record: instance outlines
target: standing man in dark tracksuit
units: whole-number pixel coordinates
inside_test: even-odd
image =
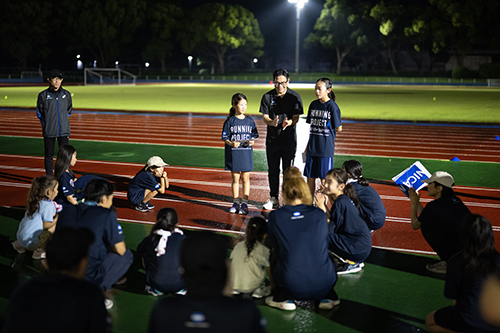
[[[70,128],[69,117],[72,111],[72,102],[71,93],[61,87],[63,79],[62,73],[56,69],[51,70],[47,79],[50,85],[49,88],[39,93],[37,103],[37,116],[41,122],[44,140],[45,160],[45,168],[46,174],[53,175],[53,158],[56,137],[58,142],[59,147],[68,143],[70,132]]]
[[[292,165],[295,157],[297,143],[296,134],[296,124],[299,120],[300,115],[303,114],[303,105],[300,95],[296,92],[288,88],[289,80],[289,74],[286,69],[277,69],[273,74],[274,89],[264,94],[262,98],[259,112],[263,114],[263,120],[267,126],[266,149],[268,168],[268,176],[270,191],[270,197],[262,208],[269,210],[279,208],[279,195],[280,161],[284,170]]]

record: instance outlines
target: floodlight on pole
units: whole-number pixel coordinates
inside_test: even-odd
[[[192,64],[193,57],[190,55],[186,58],[188,59],[188,64],[189,72],[191,72]]]
[[[288,0],[289,3],[295,4],[296,8],[296,40],[295,61],[295,72],[298,73],[299,71],[299,60],[300,50],[299,52],[300,46],[300,11],[308,1],[309,0]]]

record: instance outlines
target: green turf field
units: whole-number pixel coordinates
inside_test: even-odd
[[[443,87],[419,86],[347,86],[334,86],[334,88],[343,118],[360,119],[462,122],[500,123],[500,88]],[[234,93],[243,92],[248,98],[248,113],[257,114],[262,94],[274,87],[269,85],[233,84],[185,84],[163,84],[128,86],[72,86],[66,87],[73,95],[74,109],[98,109],[187,112],[214,112],[227,113],[230,107],[230,98]],[[37,93],[45,88],[39,87],[0,87],[0,107],[20,107],[35,108]],[[305,108],[316,98],[312,84],[308,87],[291,87],[301,94]]]

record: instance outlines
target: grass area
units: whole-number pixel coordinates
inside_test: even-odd
[[[224,153],[223,148],[190,147],[162,145],[141,145],[129,143],[101,143],[97,146],[95,142],[89,141],[71,140],[72,144],[78,149],[78,159],[106,161],[143,164],[152,154],[161,155],[170,165],[196,167],[224,168]],[[500,188],[500,177],[490,177],[499,173],[499,167],[498,163],[456,162],[444,160],[419,159],[430,172],[441,170],[448,170],[455,178],[457,185]],[[368,178],[373,179],[389,181],[402,170],[409,166],[415,161],[415,159],[344,155],[336,154],[334,158],[334,166],[341,166],[345,160],[355,159],[361,162],[364,167],[364,176]],[[43,139],[39,138],[0,137],[1,152],[5,154],[20,154],[32,156],[43,156]],[[254,163],[255,171],[267,172],[267,165],[265,151],[261,150],[254,150]],[[123,151],[129,154],[122,155]]]
[[[334,88],[343,118],[360,119],[461,122],[498,123],[500,118],[498,103],[500,99],[500,89],[493,88],[426,86],[391,86],[339,85]],[[74,109],[98,109],[187,112],[208,112],[227,113],[230,107],[230,98],[234,93],[243,92],[249,100],[248,113],[253,114],[258,113],[261,96],[273,86],[262,84],[198,84],[181,83],[179,84],[163,84],[128,86],[71,86],[66,88],[72,93]],[[37,95],[44,87],[0,87],[0,107],[18,107],[35,108]],[[301,94],[305,108],[316,98],[312,84],[292,86],[292,88]]]

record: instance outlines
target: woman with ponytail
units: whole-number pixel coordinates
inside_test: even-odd
[[[379,229],[384,225],[386,216],[386,210],[378,193],[370,186],[368,181],[362,176],[363,168],[360,162],[355,160],[349,160],[344,162],[342,167],[348,174],[349,178],[347,182],[353,186],[357,197],[360,203],[360,210],[365,221],[370,230],[375,230]]]
[[[326,216],[322,210],[312,206],[312,198],[308,187],[303,178],[296,177],[284,178],[282,193],[285,205],[269,214],[268,232],[272,247],[270,260],[272,276],[275,286],[273,296],[266,298],[266,303],[270,306],[285,310],[296,310],[294,300],[307,301],[313,300],[318,301],[320,309],[331,309],[340,302],[334,288],[337,278],[335,270],[335,265],[328,253],[328,225]],[[284,174],[290,174],[290,170],[286,170]]]
[[[338,259],[337,274],[345,274],[359,272],[364,265],[363,261],[367,258],[371,251],[372,242],[370,232],[359,210],[360,204],[352,184],[348,183],[348,175],[346,171],[342,169],[336,168],[331,170],[327,173],[325,181],[321,191],[317,193],[315,199],[317,206],[329,215],[330,220],[329,225],[330,245],[330,249]],[[328,210],[327,205],[329,201],[332,207]]]

